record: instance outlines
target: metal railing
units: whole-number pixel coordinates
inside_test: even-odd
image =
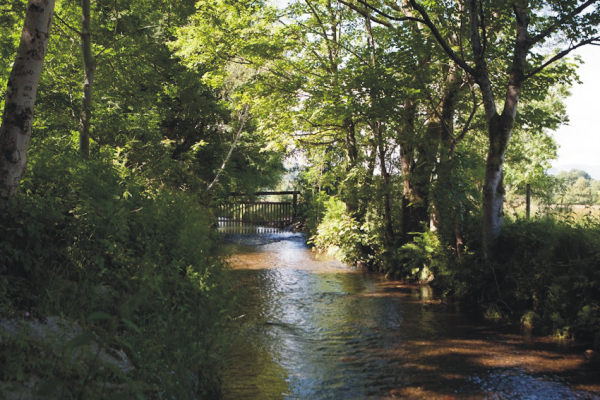
[[[219,231],[226,233],[265,233],[276,232],[292,224],[296,216],[298,192],[293,192],[257,192],[253,196],[284,195],[293,195],[293,202],[248,201],[242,200],[234,202],[225,203],[218,206],[216,210]],[[239,196],[248,196],[243,193],[232,193],[232,197]]]

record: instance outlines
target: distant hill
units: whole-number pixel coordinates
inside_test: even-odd
[[[560,165],[554,166],[548,170],[548,173],[552,175],[557,175],[561,171],[567,172],[574,169],[578,170],[582,170],[586,172],[595,180],[600,180],[600,165],[592,166],[587,165],[571,164],[566,164],[564,165]]]

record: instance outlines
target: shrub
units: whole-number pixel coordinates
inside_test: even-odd
[[[509,316],[535,328],[541,333],[590,339],[597,337],[600,331],[600,223],[589,216],[579,219],[551,216],[540,219],[505,221],[496,259],[485,261],[481,255],[480,244],[474,237],[479,227],[474,225],[470,227],[470,249],[462,264],[456,262],[444,266],[445,273],[439,275],[433,285],[456,298],[495,311],[490,314]]]
[[[519,220],[507,225],[504,231],[501,244],[502,251],[498,264],[500,290],[505,296],[507,305],[520,313],[524,310],[529,310],[540,316],[540,323],[545,333],[564,333],[581,337],[591,337],[600,330],[600,225],[590,220],[558,220],[554,218],[546,218],[530,222]]]
[[[412,243],[407,243],[391,251],[390,255],[386,261],[384,269],[388,276],[423,283],[431,281],[434,277],[434,273],[440,265],[440,261],[444,256],[440,243],[435,233],[430,231],[423,233],[415,233]]]
[[[54,315],[79,322],[85,330],[94,331],[103,345],[124,349],[137,367],[127,379],[129,390],[140,382],[171,398],[187,398],[191,389],[203,397],[214,397],[220,388],[218,373],[225,341],[224,326],[230,305],[226,271],[217,255],[217,233],[209,227],[213,219],[189,193],[166,188],[137,172],[126,168],[126,160],[116,157],[96,161],[82,162],[74,155],[50,150],[34,155],[20,193],[2,216],[0,263],[0,293],[3,305],[1,311],[6,316],[23,315],[26,311],[35,317]],[[55,378],[49,369],[36,369],[33,373],[45,379]],[[19,377],[8,374],[4,379],[15,380]],[[72,379],[84,379],[76,373]]]
[[[368,231],[363,227],[361,227],[357,221],[347,213],[345,203],[334,197],[330,197],[325,203],[325,214],[322,221],[318,226],[317,235],[310,240],[319,250],[328,252],[343,261],[354,264],[361,262],[367,265],[373,265],[373,253],[365,249],[370,245]]]

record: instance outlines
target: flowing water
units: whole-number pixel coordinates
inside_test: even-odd
[[[224,379],[223,395],[227,399],[362,399],[366,398],[465,399],[600,399],[600,376],[598,364],[593,361],[595,353],[585,353],[586,348],[535,337],[516,326],[501,325],[475,319],[437,300],[429,287],[410,287],[377,274],[363,271],[311,252],[301,234],[283,233],[264,235],[229,235],[226,240],[233,253],[230,260],[242,309],[235,322],[240,333],[232,344]]]

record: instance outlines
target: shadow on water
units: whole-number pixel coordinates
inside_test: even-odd
[[[231,399],[329,398],[334,399],[387,398],[562,399],[567,398],[600,399],[600,376],[597,366],[590,365],[583,356],[584,349],[533,336],[515,326],[500,325],[471,318],[437,300],[428,287],[409,287],[398,281],[387,280],[379,274],[362,271],[309,251],[301,234],[284,233],[265,235],[228,235],[225,241],[233,252],[230,258],[233,278],[240,296],[241,310],[235,322],[238,334],[231,346],[227,368],[224,373],[224,398]]]

